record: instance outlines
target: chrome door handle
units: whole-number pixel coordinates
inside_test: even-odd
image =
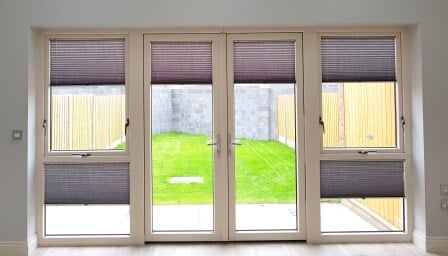
[[[230,134],[228,134],[228,152],[230,155],[232,146],[240,146],[243,144],[238,140],[232,140],[232,135]]]
[[[221,152],[221,138],[219,134],[217,135],[216,136],[216,141],[208,141],[207,144],[209,146],[216,146],[216,150],[218,154],[219,153]]]

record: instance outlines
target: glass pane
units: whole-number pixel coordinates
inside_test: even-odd
[[[61,205],[45,204],[45,233],[47,236],[56,235],[130,235],[130,205]]]
[[[274,85],[262,84],[249,85],[245,84],[234,84],[234,103],[235,136],[239,145],[235,145],[236,226],[236,230],[297,230],[297,211],[296,207],[297,193],[297,183],[295,137],[295,109],[294,84],[278,84]]]
[[[362,83],[322,83],[322,114],[325,126],[325,131],[323,134],[323,148],[397,148],[396,129],[396,91],[394,82],[364,82]]]
[[[152,101],[152,139],[151,143],[152,161],[152,223],[153,231],[213,231],[213,212],[213,148],[207,144],[212,138],[212,127],[213,113],[212,102],[212,85],[192,86],[180,85],[152,85],[152,92],[151,97]]]
[[[369,232],[404,231],[403,198],[368,198],[364,199],[356,198],[325,198],[321,200],[321,232]]]
[[[115,150],[121,150],[125,148],[125,127],[124,127],[126,115],[125,96],[125,86],[51,86],[51,151],[66,151]]]

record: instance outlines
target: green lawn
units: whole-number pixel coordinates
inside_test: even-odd
[[[296,179],[295,156],[295,151],[287,146],[277,141],[265,141],[241,139],[242,146],[237,146],[235,160],[236,192],[237,203],[295,203],[296,197]]]
[[[152,167],[153,177],[152,187],[154,204],[204,204],[211,203],[213,197],[212,186],[213,181],[212,170],[212,147],[206,146],[209,137],[201,135],[194,135],[179,133],[165,133],[153,136],[152,149],[153,163]],[[276,141],[264,141],[241,139],[242,146],[236,146],[236,191],[237,203],[294,203],[296,199],[296,179],[294,150]],[[173,184],[169,182],[171,177],[203,177],[203,183],[181,184]]]

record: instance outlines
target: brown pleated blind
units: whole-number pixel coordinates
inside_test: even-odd
[[[354,198],[377,197],[405,197],[404,184],[404,163],[401,161],[320,161],[320,180],[321,198]]]
[[[295,72],[295,41],[235,41],[233,46],[234,56],[234,83],[295,83],[296,79]]]
[[[45,204],[129,204],[129,163],[94,163],[90,164],[45,164]]]
[[[212,84],[212,42],[151,42],[150,46],[151,58],[151,84]]]
[[[322,82],[377,82],[396,81],[396,70],[395,37],[343,37],[323,36],[321,40],[322,79]]]
[[[78,40],[54,39],[50,41],[50,85],[54,86],[61,85],[125,85],[125,39],[110,39]]]

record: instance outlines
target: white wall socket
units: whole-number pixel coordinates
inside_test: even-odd
[[[440,195],[448,195],[448,184],[443,184],[441,185],[440,186]]]
[[[443,209],[448,210],[448,199],[441,199],[441,209]]]

